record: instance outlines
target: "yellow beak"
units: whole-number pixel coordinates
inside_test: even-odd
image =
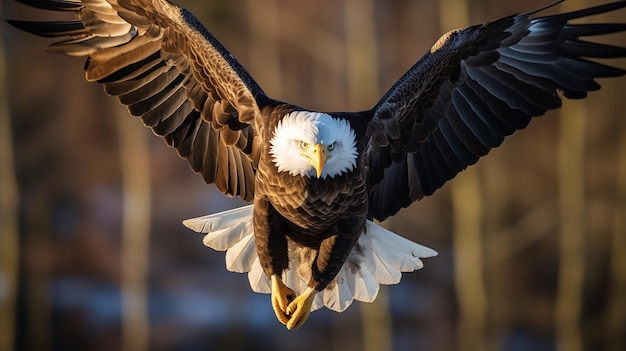
[[[317,178],[320,178],[321,174],[327,158],[328,151],[327,147],[322,144],[316,144],[312,149],[309,159],[311,164],[315,169]]]

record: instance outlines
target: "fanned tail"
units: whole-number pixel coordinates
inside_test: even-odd
[[[360,237],[358,241],[335,280],[322,292],[317,295],[322,298],[324,304],[319,304],[315,301],[313,308],[319,308],[323,306],[338,312],[342,312],[355,300],[366,302],[372,302],[377,296],[380,284],[390,285],[399,283],[403,272],[410,272],[423,268],[422,258],[437,256],[436,251],[416,243],[394,233],[368,220],[365,231]]]
[[[341,313],[355,300],[372,303],[377,296],[380,284],[396,284],[400,281],[402,272],[411,272],[424,267],[421,259],[438,255],[435,251],[404,238],[368,220],[366,228],[340,271],[332,283],[316,296],[311,311],[324,307]],[[219,251],[226,251],[226,266],[228,270],[241,273],[248,273],[249,282],[253,291],[259,293],[271,293],[270,281],[263,271],[257,255],[252,221],[253,205],[238,208],[202,217],[185,220],[182,224],[195,231],[206,234],[203,241],[205,245]],[[283,282],[298,294],[305,292],[310,276],[310,267],[316,255],[313,249],[301,247],[290,241],[289,251],[290,259],[290,268],[283,273]]]

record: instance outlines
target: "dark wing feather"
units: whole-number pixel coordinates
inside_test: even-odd
[[[87,1],[69,0],[19,0],[23,3],[46,10],[71,11],[77,16],[75,20],[48,22],[10,21],[14,26],[37,35],[64,39],[49,46],[48,51],[71,56],[87,57],[85,68],[87,80],[102,83],[106,92],[117,97],[121,103],[127,106],[132,115],[140,117],[144,124],[176,150],[206,182],[215,184],[225,194],[251,200],[254,194],[254,175],[258,160],[258,153],[254,148],[261,143],[253,122],[260,114],[257,98],[265,96],[262,90],[239,63],[205,28],[193,15],[186,10],[166,1],[120,0],[116,1],[94,0]]]
[[[626,57],[626,48],[584,41],[580,38],[626,31],[626,23],[588,24],[569,24],[571,20],[625,8],[626,2],[622,1],[601,6],[553,16],[531,18],[536,12],[511,16],[492,22],[448,33],[390,89],[373,110],[373,117],[369,126],[370,145],[365,156],[368,169],[368,183],[370,195],[370,217],[382,220],[421,198],[432,194],[447,181],[502,143],[505,137],[527,126],[531,118],[561,106],[560,94],[567,98],[585,98],[588,91],[600,89],[595,78],[620,76],[626,73],[623,69],[612,67],[588,59]]]

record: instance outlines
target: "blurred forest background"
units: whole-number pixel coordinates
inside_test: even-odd
[[[373,304],[355,303],[341,315],[326,309],[314,312],[301,330],[289,332],[276,320],[268,296],[251,292],[246,276],[225,271],[224,254],[204,247],[200,236],[182,226],[181,220],[241,205],[205,185],[173,151],[130,116],[97,85],[84,82],[81,60],[49,55],[43,51],[49,41],[17,31],[2,20],[0,60],[0,350],[343,350],[399,350],[626,350],[626,132],[624,78],[600,81],[604,91],[593,93],[583,102],[567,102],[563,110],[541,117],[441,190],[385,222],[387,228],[439,251],[438,257],[425,260],[425,269],[404,275],[401,284],[383,288]],[[177,1],[193,11],[250,72],[270,96],[320,111],[367,109],[447,30],[545,6],[550,0],[511,2],[495,0],[239,0]],[[48,20],[60,16],[35,10],[9,0],[2,0],[2,18]],[[600,4],[598,0],[570,0],[547,13]],[[594,17],[594,21],[625,22],[626,12]],[[598,39],[626,46],[626,34]],[[613,64],[626,69],[626,61],[614,60]]]

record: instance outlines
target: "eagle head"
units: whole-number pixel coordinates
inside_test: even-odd
[[[285,115],[278,124],[270,141],[271,146],[270,153],[273,161],[280,172],[288,172],[293,176],[315,177],[324,179],[328,177],[334,177],[353,170],[357,164],[358,153],[356,145],[356,136],[348,121],[343,119],[333,117],[327,114],[307,111],[296,111]]]

